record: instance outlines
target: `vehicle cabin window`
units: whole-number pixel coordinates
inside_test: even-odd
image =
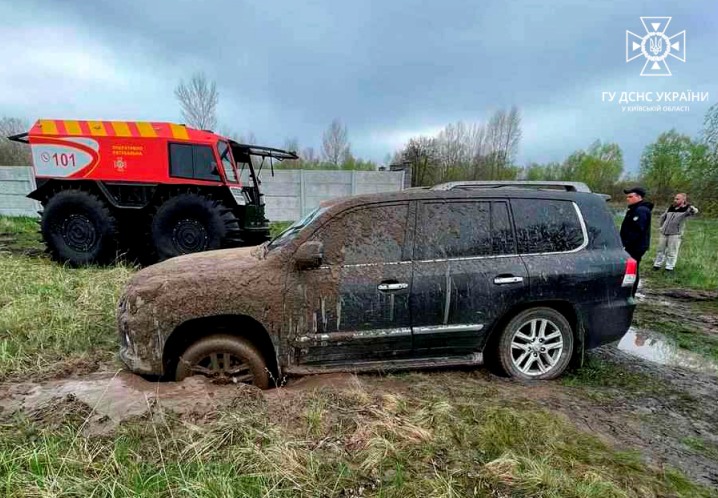
[[[506,202],[472,201],[451,201],[449,202],[426,202],[421,205],[417,227],[417,239],[414,258],[419,260],[485,256],[515,253],[515,243]]]
[[[235,169],[232,163],[232,158],[229,145],[223,141],[219,141],[217,145],[220,158],[225,176],[225,177],[229,183],[239,183]]]
[[[355,209],[331,219],[312,239],[323,242],[325,264],[333,265],[346,265],[396,262],[401,261],[405,238],[408,203],[374,206]]]
[[[515,221],[518,247],[520,253],[527,254],[570,251],[579,248],[584,242],[584,235],[578,215],[573,203],[569,201],[542,199],[512,199],[511,203]]]
[[[514,233],[509,212],[508,202],[491,202],[491,223],[492,245],[492,254],[497,255],[501,255],[516,254],[516,246]]]
[[[173,177],[188,178],[212,181],[221,181],[212,148],[205,145],[177,144],[173,143],[169,145],[170,151],[170,175]]]

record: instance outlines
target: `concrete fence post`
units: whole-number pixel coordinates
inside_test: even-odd
[[[304,217],[304,213],[306,202],[305,179],[304,174],[304,170],[299,170],[299,218],[297,219],[302,219]]]

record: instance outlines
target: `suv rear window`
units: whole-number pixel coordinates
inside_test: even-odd
[[[212,181],[221,181],[215,160],[212,148],[209,146],[201,145],[179,144],[172,143],[169,145],[170,157],[170,175],[173,177],[188,178]]]
[[[570,251],[579,248],[584,242],[584,233],[576,210],[573,203],[569,201],[542,199],[512,199],[511,203],[514,216],[519,253],[527,254]]]

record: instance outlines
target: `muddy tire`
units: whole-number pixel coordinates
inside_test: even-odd
[[[180,255],[234,246],[232,242],[238,231],[238,221],[229,208],[225,207],[221,202],[196,193],[183,193],[168,199],[159,206],[150,224],[150,236],[155,257],[160,261]]]
[[[187,377],[194,375],[201,375],[228,382],[252,384],[262,389],[268,389],[270,385],[270,374],[263,356],[255,346],[245,339],[226,334],[218,334],[201,339],[193,344],[180,356],[176,369],[175,380],[180,381]]]
[[[117,223],[106,203],[99,197],[89,192],[81,190],[62,190],[51,196],[45,204],[41,220],[41,233],[49,253],[54,260],[77,266],[92,264],[105,264],[113,262],[117,255]]]
[[[572,329],[567,319],[555,309],[541,307],[527,310],[520,313],[509,322],[502,332],[497,345],[499,362],[503,370],[510,376],[527,380],[539,380],[553,379],[561,375],[569,365],[573,353],[574,337]]]

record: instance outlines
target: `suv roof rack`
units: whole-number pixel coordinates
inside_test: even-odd
[[[538,189],[542,188],[559,189],[569,192],[591,192],[590,188],[582,182],[544,181],[456,181],[439,184],[434,186],[430,190],[451,190],[461,188],[533,188]]]

